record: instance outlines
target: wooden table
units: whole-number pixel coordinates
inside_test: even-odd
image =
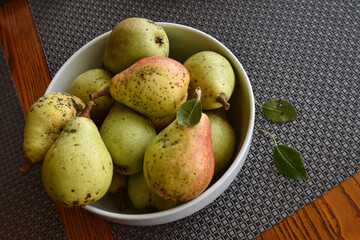
[[[360,239],[360,171],[342,183],[302,209],[287,218],[259,236],[255,239]],[[10,0],[0,7],[0,23],[1,29],[0,38],[25,114],[29,111],[30,105],[43,95],[51,79],[49,71],[38,36],[27,0]],[[82,209],[73,209],[57,206],[69,239],[114,239],[112,233],[106,221]]]

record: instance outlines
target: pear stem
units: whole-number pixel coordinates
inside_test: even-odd
[[[202,96],[202,92],[200,87],[198,87],[195,89],[198,101],[201,101]]]
[[[216,100],[218,100],[216,101],[222,104],[225,110],[229,110],[230,109],[230,105],[227,101],[225,94],[221,93]]]
[[[30,159],[26,159],[26,161],[24,165],[20,168],[20,172],[25,175],[26,174],[27,174],[34,164],[33,163]]]
[[[126,205],[125,198],[126,191],[125,188],[120,187],[117,192],[117,195],[119,199],[120,207],[119,205],[119,210],[122,211],[126,209]]]
[[[80,113],[79,117],[83,117],[90,118],[90,114],[91,108],[96,104],[92,101],[89,101],[86,105],[82,112]]]
[[[99,97],[108,95],[110,94],[109,87],[108,85],[107,87],[106,87],[101,90],[97,92],[91,93],[89,96],[91,100],[93,100]]]

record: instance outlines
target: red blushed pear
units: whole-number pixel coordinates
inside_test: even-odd
[[[176,119],[167,127],[157,135],[149,145],[145,153],[143,166],[143,170],[146,181],[151,191],[157,194],[164,199],[182,202],[188,201],[200,195],[208,186],[214,174],[214,158],[210,122],[206,114],[202,113],[200,121],[197,125],[191,127],[187,124],[183,125]]]
[[[109,87],[97,92],[90,94],[90,98],[94,99],[105,94],[109,94],[117,101],[148,117],[159,118],[163,118],[175,114],[180,106],[187,100],[190,77],[188,71],[182,64],[175,60],[167,57],[155,56],[143,58],[125,70],[115,75],[112,79]]]
[[[150,117],[148,118],[154,126],[156,132],[160,132],[162,130],[170,124],[176,119],[176,114],[175,114],[162,118],[154,118]]]

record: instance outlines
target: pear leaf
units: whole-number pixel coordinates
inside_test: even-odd
[[[294,149],[284,145],[277,145],[274,150],[273,157],[274,163],[276,167],[279,171],[280,173],[289,177],[296,180],[303,180],[307,178],[307,173],[305,168],[300,154]]]
[[[196,91],[198,95],[197,98],[194,98],[187,101],[181,105],[177,112],[177,121],[182,125],[188,124],[191,128],[199,123],[202,116],[201,92],[201,88],[197,88]]]
[[[296,116],[296,111],[294,107],[290,105],[287,101],[279,99],[273,99],[266,102],[262,105],[261,106],[263,112],[266,117],[275,123],[286,122],[293,120]]]
[[[275,166],[281,174],[282,174],[291,178],[295,180],[303,180],[307,178],[307,173],[303,162],[300,154],[294,149],[284,145],[277,145],[275,138],[268,132],[264,130],[260,129],[262,131],[270,135],[273,139],[275,143],[275,146],[273,154],[273,159]]]

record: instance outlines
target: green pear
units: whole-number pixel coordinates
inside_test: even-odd
[[[94,123],[88,116],[93,102],[89,102],[80,116],[75,118],[68,122],[59,137],[49,149],[44,158],[41,171],[43,185],[49,196],[53,200],[65,206],[81,206],[89,204],[98,200],[103,197],[108,190],[112,180],[113,170],[113,165],[111,157],[105,145],[102,140],[97,127]]]
[[[185,61],[184,65],[187,69],[190,75],[189,94],[189,98],[192,98],[196,96],[195,88],[199,87],[202,89],[203,93],[201,101],[204,110],[209,110],[219,108],[223,106],[227,111],[231,106],[228,102],[235,88],[235,73],[229,61],[221,55],[212,51],[202,51],[191,56]]]
[[[114,76],[111,81],[110,86],[98,92],[91,94],[91,99],[95,99],[101,94],[108,92],[117,101],[135,110],[148,117],[160,118],[167,117],[176,113],[179,107],[187,100],[188,92],[188,87],[190,79],[188,72],[184,66],[177,61],[170,58],[156,56],[144,58],[134,64],[130,67]]]
[[[200,121],[197,125],[191,127],[186,124],[182,126],[176,119],[153,139],[146,150],[144,157],[143,171],[148,186],[151,191],[157,194],[164,199],[182,202],[188,201],[200,195],[208,186],[214,174],[214,159],[211,135],[211,129],[210,122],[206,114],[202,113]]]
[[[136,209],[147,212],[160,211],[169,209],[175,207],[177,203],[174,201],[166,200],[151,192],[147,185],[146,181],[142,172],[139,173],[134,175],[129,176],[128,183],[128,195],[132,204]]]
[[[114,164],[114,169],[119,173],[125,175],[131,175],[142,171],[143,157],[147,146],[156,135],[156,131],[150,121],[144,116],[120,103],[115,103],[101,126],[100,131],[102,138],[112,157]]]
[[[227,118],[226,111],[222,108],[221,108],[205,112],[210,120],[211,125],[212,137],[212,142],[214,154],[215,164],[215,173],[219,173],[228,165],[231,160],[234,153],[236,140],[235,137],[235,133]]]
[[[113,73],[116,74],[126,69],[139,60],[146,57],[153,56],[159,56],[168,57],[169,53],[169,41],[166,33],[162,27],[153,21],[145,18],[128,18],[118,23],[113,29],[110,34],[103,57],[104,66]]]
[[[33,164],[40,163],[48,150],[58,137],[68,121],[76,117],[83,109],[85,105],[81,99],[64,92],[52,92],[41,97],[31,106],[25,123],[23,147],[24,155],[26,162],[20,170],[24,174],[28,172]]]
[[[80,98],[85,103],[91,100],[89,95],[94,92],[100,91],[102,89],[109,86],[112,77],[111,73],[104,69],[99,68],[97,69],[93,69],[86,71],[75,78],[70,87],[69,93]],[[94,100],[95,105],[91,111],[91,117],[94,122],[99,126],[100,126],[110,109],[114,101],[110,95],[106,95],[98,98]]]
[[[119,210],[121,211],[125,210],[126,206],[126,193],[128,178],[128,176],[120,174],[115,171],[113,172],[113,176],[111,184],[108,190],[108,193],[117,195],[117,196],[119,200]]]

